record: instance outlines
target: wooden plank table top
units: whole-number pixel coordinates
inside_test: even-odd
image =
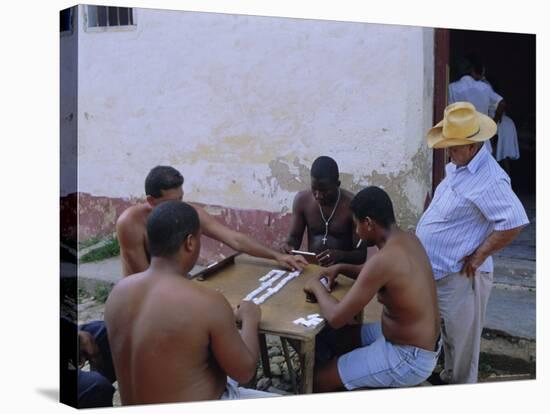
[[[321,314],[319,304],[307,302],[303,289],[307,280],[318,273],[322,268],[310,263],[304,270],[302,274],[288,282],[281,290],[270,297],[260,305],[262,313],[259,329],[260,334],[269,334],[287,338],[297,339],[302,342],[301,357],[303,367],[302,392],[312,393],[314,356],[315,352],[315,337],[326,324],[326,320],[315,327],[306,327],[292,323],[297,319],[315,313]],[[281,269],[275,261],[256,258],[246,255],[240,255],[235,258],[235,262],[215,271],[203,280],[192,279],[196,282],[222,293],[234,309],[243,298],[261,285],[260,278],[273,269]],[[363,310],[362,321],[379,321],[382,307],[374,298]],[[338,284],[332,291],[333,296],[340,300],[352,286],[353,280],[340,274],[337,280]],[[256,297],[260,296],[266,292],[261,292]]]
[[[320,306],[316,303],[306,302],[303,289],[307,280],[321,269],[318,265],[309,264],[301,275],[287,283],[281,290],[270,297],[261,306],[262,316],[259,328],[261,333],[283,336],[298,339],[312,339],[325,326],[326,321],[314,327],[308,327],[293,324],[295,319],[315,313],[320,313]],[[235,259],[235,263],[229,264],[198,283],[221,292],[234,309],[246,295],[260,286],[262,282],[257,280],[272,269],[282,269],[272,260],[255,258],[245,255],[240,255]],[[332,293],[339,301],[353,284],[353,280],[341,275],[338,278],[338,284]],[[373,320],[379,320],[380,314],[377,306],[368,307]],[[256,296],[261,296],[264,292]]]

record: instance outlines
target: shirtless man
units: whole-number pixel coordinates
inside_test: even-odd
[[[436,364],[441,345],[439,338],[439,312],[431,265],[425,251],[416,236],[399,229],[396,224],[391,200],[383,190],[377,187],[367,187],[356,195],[350,204],[359,237],[370,246],[375,245],[381,250],[362,266],[343,264],[331,266],[319,275],[308,280],[304,289],[315,296],[320,305],[322,314],[334,331],[327,330],[325,336],[334,355],[325,365],[316,368],[314,379],[314,391],[319,392],[333,391],[343,389],[414,386],[428,378]],[[375,294],[383,305],[382,322],[360,325],[348,325],[359,312],[368,304]],[[339,303],[320,282],[320,277],[326,275],[331,286],[339,272],[357,280]],[[322,332],[318,342],[323,342]]]
[[[117,237],[119,241],[123,268],[123,275],[126,276],[145,271],[149,265],[150,258],[146,230],[146,221],[154,207],[168,200],[182,200],[184,192],[182,187],[184,179],[180,173],[172,167],[166,166],[157,166],[150,171],[145,181],[146,202],[129,208],[123,212],[117,221],[116,226]],[[250,237],[226,227],[200,207],[193,204],[198,213],[203,234],[228,245],[235,250],[247,253],[253,256],[257,256],[276,260],[282,267],[301,270],[307,263],[302,257],[283,254],[262,245]]]
[[[355,234],[351,213],[348,206],[354,195],[346,190],[340,188],[338,164],[331,158],[326,156],[321,156],[314,161],[311,170],[311,190],[302,191],[297,194],[293,203],[293,211],[290,232],[281,250],[286,253],[300,248],[304,232],[307,227],[308,241],[308,251],[317,253],[317,259],[322,266],[327,266],[337,263],[361,264],[365,262],[366,256],[366,246],[357,246],[358,239]]]
[[[187,279],[187,275],[199,256],[201,231],[198,214],[193,207],[180,201],[166,201],[150,212],[146,226],[152,263],[147,270],[120,281],[111,292],[105,306],[105,318],[122,405],[241,398],[265,397],[273,394],[237,387],[235,381],[242,383],[249,381],[255,373],[259,358],[258,327],[261,315],[260,308],[251,302],[242,302],[235,313],[222,294]],[[236,322],[243,323],[240,334],[236,327]]]

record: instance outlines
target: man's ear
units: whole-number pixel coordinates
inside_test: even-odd
[[[154,197],[150,195],[146,195],[146,200],[148,204],[152,207],[155,207],[156,203],[155,204],[155,199]]]
[[[185,250],[190,253],[194,251],[197,247],[198,240],[196,235],[190,234],[188,234],[185,240],[184,245]]]
[[[367,228],[369,231],[373,229],[373,222],[371,218],[367,216],[366,216],[364,220],[364,221],[367,226]]]

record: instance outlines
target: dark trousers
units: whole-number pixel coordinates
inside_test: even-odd
[[[111,353],[107,336],[107,331],[103,321],[94,321],[80,326],[79,330],[86,331],[92,335],[100,351],[103,361],[103,367],[98,371],[86,371],[78,370],[78,404],[79,408],[107,407],[112,406],[112,400],[115,389],[111,384],[116,381],[116,377],[112,361]]]

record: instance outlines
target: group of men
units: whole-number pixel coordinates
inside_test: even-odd
[[[187,276],[199,256],[202,234],[225,243],[237,251],[276,260],[282,267],[301,271],[308,263],[302,256],[290,253],[300,248],[307,229],[307,250],[314,253],[319,264],[326,267],[307,280],[305,291],[316,297],[328,327],[318,335],[313,389],[317,392],[366,388],[414,386],[430,378],[443,347],[445,363],[439,382],[454,383],[476,383],[481,332],[487,301],[492,285],[492,254],[512,241],[528,222],[525,211],[510,186],[510,180],[482,144],[496,132],[495,122],[466,101],[448,105],[443,120],[428,132],[428,147],[449,149],[451,161],[446,168],[446,177],[437,187],[433,199],[417,225],[416,234],[398,229],[391,199],[383,189],[371,185],[354,195],[340,187],[338,166],[331,157],[318,157],[311,167],[311,189],[295,195],[289,234],[279,251],[263,245],[248,236],[224,226],[202,208],[183,202],[183,176],[172,167],[154,167],[145,180],[146,203],[128,208],[118,219],[117,228],[125,277],[114,287],[105,305],[105,321],[122,404],[130,404],[259,397],[274,395],[241,387],[254,377],[259,357],[258,325],[261,319],[261,307],[245,300],[233,310],[222,294],[191,282]],[[375,296],[384,307],[380,323],[355,324],[354,318]],[[340,302],[330,292],[339,273],[356,280]],[[367,259],[366,253],[369,246],[377,246],[378,252]],[[329,280],[328,290],[320,281],[323,276]]]

